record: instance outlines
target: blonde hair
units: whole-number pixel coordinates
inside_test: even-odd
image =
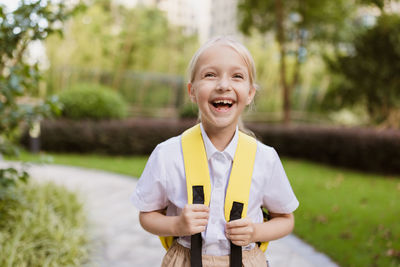
[[[243,44],[236,40],[231,37],[225,36],[218,36],[209,40],[205,43],[196,51],[191,60],[189,64],[188,70],[189,82],[192,83],[194,82],[197,69],[197,64],[200,57],[204,52],[206,50],[214,45],[219,44],[225,45],[230,47],[239,54],[244,61],[248,70],[249,78],[250,85],[256,90],[258,89],[258,85],[256,83],[256,70],[254,60],[251,54],[247,48]],[[255,137],[254,133],[245,127],[240,116],[238,123],[239,130],[251,136]],[[201,121],[201,114],[199,109],[198,121]]]
[[[256,89],[259,87],[255,82],[256,78],[256,70],[254,61],[252,56],[246,47],[238,41],[230,37],[226,36],[218,36],[209,40],[200,47],[193,56],[189,64],[188,73],[190,83],[193,83],[194,81],[197,68],[197,63],[199,59],[203,52],[214,45],[219,44],[227,45],[233,49],[241,56],[245,63],[247,67],[249,75],[249,80],[252,87]]]

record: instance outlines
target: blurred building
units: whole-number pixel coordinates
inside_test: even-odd
[[[239,32],[237,29],[237,8],[238,0],[114,0],[117,2],[131,7],[139,5],[154,6],[164,11],[170,23],[174,25],[183,27],[185,32],[188,34],[197,34],[201,43],[202,43],[212,37],[219,35],[225,35],[240,36]]]
[[[169,22],[174,25],[182,26],[187,34],[198,34],[199,30],[198,29],[198,25],[199,13],[202,13],[202,10],[196,9],[196,7],[199,3],[194,0],[158,0],[157,7],[165,12]]]
[[[192,33],[198,34],[200,42],[204,42],[210,38],[219,35],[231,35],[235,36],[239,35],[237,28],[237,6],[238,0],[204,0],[200,1],[196,0],[159,0],[157,5],[160,9],[165,11],[169,21],[173,24],[184,27],[187,33],[194,34]]]

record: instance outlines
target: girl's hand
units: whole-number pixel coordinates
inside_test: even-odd
[[[242,218],[242,219],[235,220],[227,223],[226,226],[226,237],[232,241],[232,243],[238,246],[246,246],[251,243],[254,242],[255,230],[255,226],[251,220],[251,219],[246,218]]]
[[[201,204],[186,204],[182,212],[178,217],[178,221],[176,225],[176,230],[177,236],[188,236],[205,231],[208,222],[209,214],[209,207],[205,205]]]

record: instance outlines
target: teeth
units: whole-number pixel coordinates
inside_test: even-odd
[[[232,104],[232,101],[230,100],[217,100],[213,102],[216,104]]]

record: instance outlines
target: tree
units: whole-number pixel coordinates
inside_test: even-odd
[[[332,107],[336,107],[360,105],[364,107],[373,122],[383,124],[384,126],[400,128],[400,80],[399,76],[400,70],[400,16],[396,14],[384,14],[378,18],[376,25],[360,34],[355,39],[350,53],[343,55],[338,55],[336,59],[332,59],[328,60],[330,68],[336,76],[335,82],[331,87],[325,99],[326,104],[328,104]]]
[[[283,112],[284,116],[283,121],[288,124],[290,120],[291,98],[291,91],[299,84],[301,63],[306,59],[308,44],[312,41],[333,41],[337,42],[345,38],[346,30],[348,27],[347,20],[351,15],[354,10],[354,5],[353,1],[340,0],[336,1],[324,0],[293,0],[289,1],[277,0],[240,0],[238,5],[240,20],[239,27],[242,32],[247,35],[251,34],[252,29],[255,29],[262,33],[274,31],[276,39],[279,45],[280,57],[280,80],[283,96]],[[293,63],[290,69],[288,63]]]
[[[76,6],[66,6],[64,2],[56,3],[40,1],[21,1],[18,8],[10,12],[2,5],[0,5],[0,155],[15,153],[16,149],[13,143],[16,132],[21,122],[27,123],[29,125],[44,116],[48,116],[58,108],[55,99],[51,98],[39,102],[35,104],[29,103],[23,103],[22,98],[25,97],[37,87],[41,76],[37,62],[30,63],[29,58],[26,53],[31,42],[46,39],[49,35],[57,32],[61,33],[60,25],[67,18],[80,8],[80,5]],[[26,179],[28,174],[24,171],[20,172],[12,168],[0,169],[0,199],[4,188],[13,185],[17,179]]]
[[[51,66],[50,71],[66,66],[77,69],[81,68],[103,70],[113,72],[112,86],[117,90],[121,82],[121,76],[126,70],[145,71],[178,74],[184,74],[188,62],[197,45],[197,40],[191,36],[184,35],[181,29],[170,25],[162,11],[157,9],[139,6],[129,9],[105,1],[95,3],[89,7],[87,11],[75,17],[65,25],[65,38],[61,39],[55,36],[46,40],[46,47]],[[61,47],[63,54],[55,53]]]

